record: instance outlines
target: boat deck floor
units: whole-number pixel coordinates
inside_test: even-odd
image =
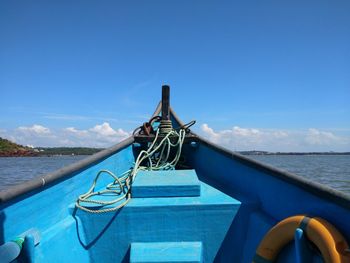
[[[36,255],[39,262],[55,257],[57,250],[62,250],[61,256],[63,261],[78,260],[83,261],[91,259],[95,262],[130,262],[130,249],[133,244],[168,242],[176,243],[187,242],[196,242],[201,244],[201,257],[210,263],[214,260],[241,205],[241,202],[198,180],[200,188],[199,196],[144,197],[132,198],[126,206],[116,212],[108,213],[89,213],[75,208],[73,203],[68,207],[70,215],[64,220],[48,229],[43,235],[40,250],[45,252]],[[63,253],[68,246],[74,253]]]

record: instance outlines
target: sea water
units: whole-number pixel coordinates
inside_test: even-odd
[[[249,155],[248,157],[263,163],[266,163],[286,171],[288,171],[316,182],[323,184],[350,195],[350,155]],[[0,158],[0,191],[8,188],[14,185],[33,179],[34,177],[43,175],[80,160],[88,156],[54,156],[52,157],[4,157]]]
[[[266,163],[278,168],[295,174],[325,185],[350,195],[350,155],[250,155],[248,157],[263,163]]]

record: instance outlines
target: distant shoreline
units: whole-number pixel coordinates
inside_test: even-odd
[[[4,139],[0,137],[0,157],[29,157],[52,156],[59,156],[64,155],[68,156],[69,155],[73,156],[76,155],[91,155],[100,151],[104,149],[102,148],[78,147],[31,147],[20,145],[10,141],[11,140]]]
[[[350,152],[310,152],[277,152],[259,151],[239,151],[237,152],[243,155],[350,155]]]
[[[22,149],[10,151],[4,151],[0,152],[0,157],[45,157],[66,156],[89,155],[90,155],[94,154],[104,149],[97,148],[77,147],[61,147],[47,148],[39,147],[41,148],[36,148]]]
[[[37,147],[33,148],[17,144],[6,139],[0,138],[0,157],[34,157],[47,156],[64,156],[87,155],[91,155],[97,153],[105,148],[78,147]],[[350,152],[335,152],[331,151],[325,152],[274,152],[264,151],[252,150],[250,151],[237,151],[237,153],[244,155],[350,155]]]
[[[104,149],[92,148],[85,148],[81,147],[77,148],[71,147],[54,147],[52,148],[35,148],[28,151],[17,151],[9,153],[4,152],[0,153],[0,158],[3,157],[52,157],[67,156],[92,155]],[[330,155],[328,156],[335,155],[350,155],[350,152],[277,152],[255,151],[237,151],[239,154],[247,156],[283,156],[300,155],[298,156],[307,155]],[[41,149],[38,152],[37,149]]]

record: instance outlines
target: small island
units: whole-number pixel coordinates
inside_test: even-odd
[[[78,147],[30,147],[21,145],[10,141],[11,140],[4,139],[0,137],[0,157],[21,157],[42,156],[46,156],[69,155],[90,155],[98,152],[104,149],[100,148]]]

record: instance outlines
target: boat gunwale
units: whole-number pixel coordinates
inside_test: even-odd
[[[315,195],[333,201],[339,205],[347,209],[350,209],[350,196],[344,193],[325,185],[310,180],[303,177],[287,171],[283,170],[262,162],[249,158],[238,153],[230,150],[222,146],[217,145],[202,137],[195,134],[197,137],[198,142],[203,144],[214,150],[219,152],[229,158],[240,162],[243,164],[258,170],[282,180],[302,188]]]
[[[8,189],[0,191],[0,205],[3,205],[7,203],[41,188],[46,187],[51,184],[66,177],[68,178],[73,175],[77,172],[82,170],[97,162],[110,156],[132,144],[135,140],[133,134],[131,136],[120,142],[112,146],[81,160],[67,166],[65,166],[52,172],[36,177],[32,179],[10,187]],[[159,102],[152,116],[160,115],[161,107],[161,102]]]
[[[304,178],[298,175],[291,173],[261,162],[251,159],[224,147],[213,143],[201,136],[191,132],[197,139],[198,143],[202,143],[210,148],[221,153],[229,158],[240,162],[243,164],[285,181],[302,188],[319,197],[328,199],[345,208],[350,210],[350,196],[332,188]],[[99,152],[82,160],[59,169],[51,173],[33,179],[12,187],[6,190],[0,191],[0,205],[6,203],[40,188],[46,187],[51,184],[66,177],[68,178],[77,172],[97,162],[114,154],[120,150],[130,145],[134,142],[134,137],[133,135],[113,146]],[[170,111],[175,121],[179,123],[181,126],[184,125],[173,109],[170,106]],[[160,115],[162,103],[160,102],[152,116]]]
[[[212,149],[222,154],[231,159],[238,161],[243,164],[280,179],[299,187],[315,195],[329,200],[347,209],[350,209],[350,196],[344,193],[334,189],[328,186],[310,180],[303,177],[287,171],[280,169],[268,164],[249,158],[231,150],[224,147],[216,144],[201,136],[195,133],[191,132],[197,138],[197,142],[207,146]],[[181,125],[183,125],[183,123],[171,107],[170,109],[171,113],[176,121]]]
[[[77,172],[80,171],[101,160],[107,158],[130,145],[134,142],[134,137],[130,136],[117,144],[110,147],[85,158],[72,164],[63,167],[50,173],[44,174],[46,175],[36,177],[32,179],[11,187],[8,189],[0,191],[0,206],[6,203],[31,192],[48,186],[57,181],[62,179],[69,178]]]

